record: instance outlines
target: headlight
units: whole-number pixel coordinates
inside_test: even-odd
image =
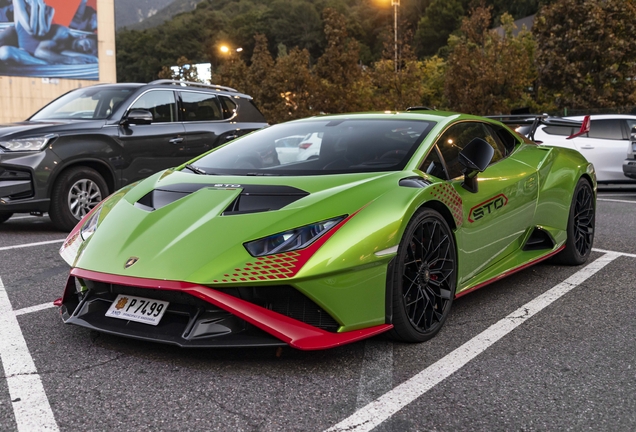
[[[255,257],[276,254],[305,248],[309,246],[329,230],[347,217],[341,216],[335,218],[319,222],[294,229],[243,244],[250,254]]]
[[[57,135],[45,135],[47,136],[28,138],[14,139],[6,141],[0,141],[0,149],[11,152],[24,151],[40,151],[44,149],[51,140],[57,137]]]
[[[97,227],[98,221],[102,208],[101,206],[96,212],[92,214],[90,218],[85,222],[80,230],[80,235],[85,242],[95,231]]]

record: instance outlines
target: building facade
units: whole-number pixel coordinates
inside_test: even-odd
[[[59,96],[73,89],[101,83],[116,83],[115,33],[114,0],[0,0],[0,123],[5,123],[25,120],[40,108]]]

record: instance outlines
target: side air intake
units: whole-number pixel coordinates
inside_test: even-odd
[[[554,248],[555,244],[554,240],[550,234],[546,231],[538,227],[535,227],[521,250],[527,251],[540,250],[549,250]]]

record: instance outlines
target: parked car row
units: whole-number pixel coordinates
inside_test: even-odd
[[[534,135],[535,141],[547,145],[570,148],[577,150],[594,166],[598,182],[618,184],[627,183],[636,183],[636,162],[634,158],[634,151],[636,147],[636,134],[633,133],[636,126],[636,115],[592,115],[589,132],[571,139],[567,138],[577,131],[578,127],[540,125]],[[572,120],[582,121],[584,116],[565,117]]]
[[[267,122],[249,96],[227,87],[159,79],[147,84],[120,84],[98,85],[71,91],[50,103],[23,122],[0,126],[0,224],[16,212],[48,213],[57,228],[68,231],[99,202],[116,190],[166,168],[180,165],[205,152],[245,134],[267,126]],[[594,115],[588,132],[570,139],[577,126],[541,124],[535,129],[533,139],[539,143],[578,150],[594,166],[599,183],[636,183],[636,115]],[[280,164],[305,161],[320,157],[323,132],[313,132],[308,134],[295,134],[278,139],[265,157],[277,159]],[[584,117],[565,117],[571,120],[582,121]],[[254,167],[253,163],[244,160],[246,168]],[[517,129],[521,132],[530,126]]]
[[[177,166],[215,147],[268,124],[249,96],[227,87],[158,79],[148,84],[104,84],[73,90],[51,102],[24,122],[0,126],[0,222],[4,222],[15,212],[48,213],[57,228],[69,231],[96,205],[107,196],[125,185],[135,182],[165,168]]]

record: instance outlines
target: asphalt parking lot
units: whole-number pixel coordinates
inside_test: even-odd
[[[0,226],[0,356],[4,373],[0,371],[0,431],[71,430],[316,431],[332,430],[427,431],[563,430],[633,431],[636,424],[636,188],[602,188],[598,198],[595,249],[586,266],[564,267],[541,263],[457,300],[444,328],[434,340],[418,345],[395,343],[381,337],[322,352],[302,352],[287,348],[278,353],[276,349],[190,350],[109,336],[63,324],[51,302],[61,296],[69,268],[56,252],[65,236],[55,231],[49,219],[19,214]]]

